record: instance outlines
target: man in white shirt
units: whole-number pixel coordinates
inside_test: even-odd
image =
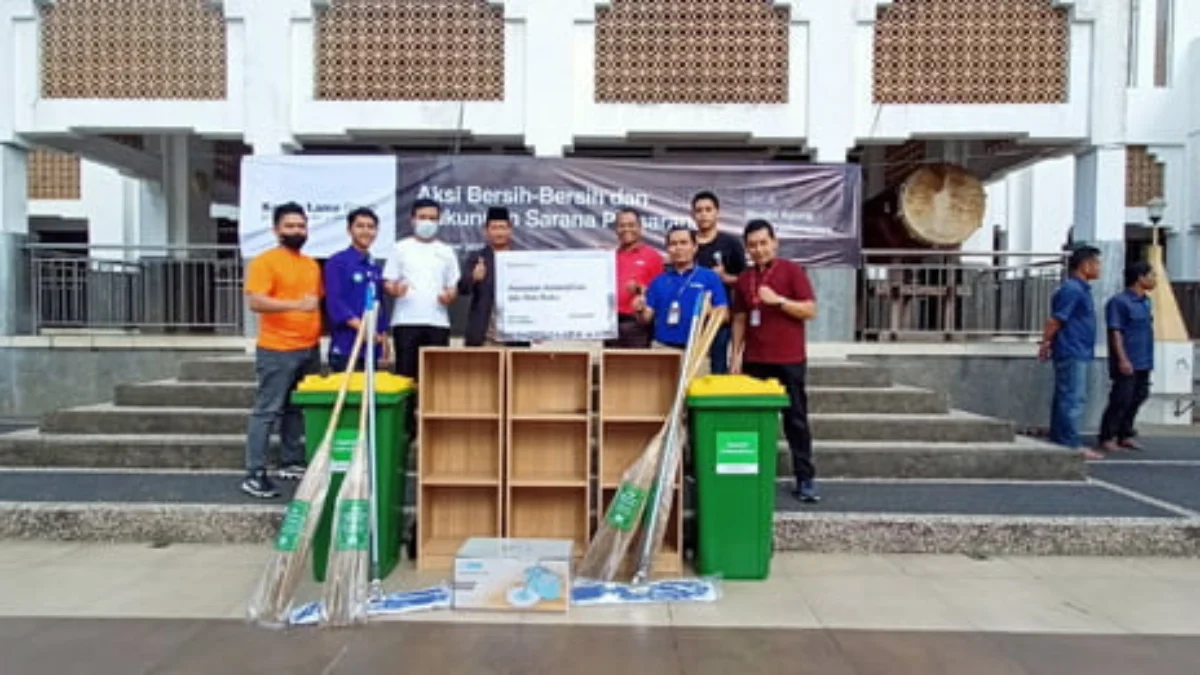
[[[416,378],[418,373],[420,349],[427,346],[448,346],[450,341],[450,321],[448,307],[456,299],[459,276],[458,262],[452,247],[437,239],[441,207],[434,200],[420,199],[414,202],[411,212],[413,235],[397,242],[385,265],[383,275],[387,292],[395,299],[391,318],[392,334],[394,342],[396,371],[399,375]]]

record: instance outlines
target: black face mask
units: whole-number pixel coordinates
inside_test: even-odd
[[[304,234],[288,234],[284,235],[281,235],[279,239],[282,245],[294,251],[299,251],[305,244],[307,240],[307,236]]]

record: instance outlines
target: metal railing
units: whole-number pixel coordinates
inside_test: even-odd
[[[1026,338],[1039,334],[1049,314],[1049,297],[1064,277],[1064,253],[927,251],[917,250],[869,250],[863,252],[859,275],[858,304],[858,332],[860,340]]]
[[[147,247],[41,244],[26,246],[31,285],[31,309],[35,334],[50,329],[98,329],[149,332],[173,332],[239,334],[243,333],[242,262],[237,246],[169,246]]]

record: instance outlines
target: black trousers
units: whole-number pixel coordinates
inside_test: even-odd
[[[1135,436],[1134,424],[1140,408],[1149,397],[1151,370],[1139,370],[1130,375],[1121,374],[1115,367],[1110,367],[1110,377],[1112,382],[1107,405],[1103,414],[1099,436],[1099,443],[1129,440]]]
[[[776,379],[785,387],[790,403],[782,412],[783,429],[790,449],[796,481],[801,482],[815,479],[816,471],[813,461],[813,445],[811,432],[808,420],[806,384],[806,364],[779,364],[745,363],[742,369],[744,374],[759,379]]]
[[[605,341],[604,346],[608,348],[635,349],[649,349],[652,342],[652,326],[639,322],[633,315],[618,315],[618,338],[611,340]]]
[[[425,347],[444,347],[450,345],[450,329],[432,326],[414,326],[402,325],[392,327],[395,356],[395,371],[398,375],[414,378],[418,377],[419,365],[419,351]]]

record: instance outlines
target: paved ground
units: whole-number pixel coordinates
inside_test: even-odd
[[[974,559],[962,556],[866,556],[779,554],[765,583],[722,583],[723,598],[712,604],[582,608],[557,616],[435,611],[352,631],[298,629],[281,634],[242,624],[245,597],[262,570],[264,546],[114,545],[0,541],[0,618],[0,673],[19,675],[26,673],[366,673],[419,665],[412,672],[515,673],[551,672],[748,673],[787,671],[858,674],[950,673],[959,674],[1121,673],[1195,675],[1200,665],[1200,559],[1041,558]],[[389,589],[428,587],[446,576],[401,568],[386,581]],[[305,599],[318,597],[316,584],[306,583],[300,592]]]
[[[589,626],[468,625],[394,624],[327,633],[268,633],[234,622],[196,621],[0,620],[0,650],[4,655],[4,672],[13,675],[40,673],[100,675],[250,673],[308,675],[397,673],[560,673],[608,675],[630,673],[705,675],[800,673],[828,675],[928,675],[932,673],[983,675],[1130,675],[1182,675],[1200,672],[1200,639],[1132,636],[1112,637],[766,629],[732,630],[685,628],[638,629]]]

